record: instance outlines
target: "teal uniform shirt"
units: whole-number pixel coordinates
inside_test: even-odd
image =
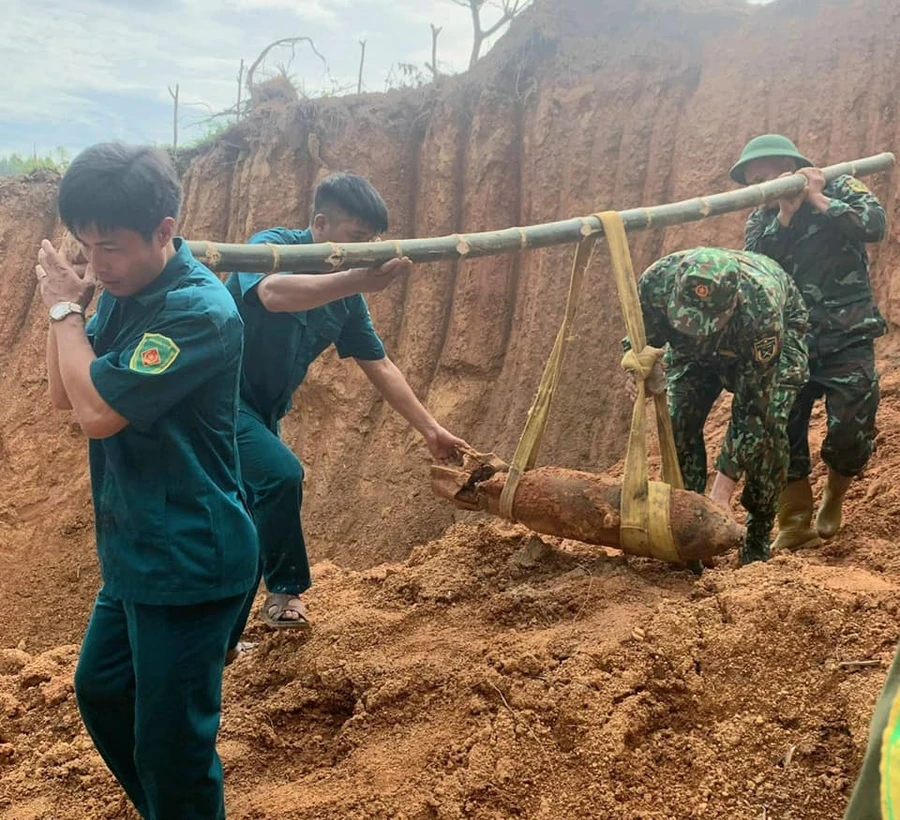
[[[236,430],[242,345],[242,322],[231,297],[214,274],[194,259],[183,240],[175,238],[176,252],[158,278],[137,294],[119,299],[104,291],[86,330],[96,357],[89,372],[99,395],[129,423],[116,436],[90,442],[90,464],[98,550],[105,593],[114,598],[146,605],[190,605],[244,594],[255,581],[258,559],[257,536],[241,490]]]
[[[228,277],[226,285],[238,306],[245,327],[244,362],[241,390],[242,408],[256,414],[271,431],[277,432],[279,420],[290,410],[292,394],[303,381],[311,363],[333,343],[341,359],[351,357],[364,360],[379,360],[385,357],[384,347],[373,326],[366,302],[361,294],[352,295],[313,309],[291,313],[271,313],[261,305],[255,289],[265,274],[253,273],[235,273]],[[249,238],[249,244],[311,244],[313,240],[309,229],[301,231],[273,227]]]

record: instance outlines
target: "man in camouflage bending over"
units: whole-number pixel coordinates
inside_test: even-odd
[[[733,392],[731,420],[715,466],[717,471],[709,497],[728,511],[736,481],[747,474],[741,501],[747,512],[747,534],[740,556],[741,564],[769,558],[769,538],[775,517],[777,500],[785,482],[788,464],[787,419],[794,398],[807,377],[807,352],[803,341],[808,315],[799,292],[779,265],[762,255],[717,248],[699,248],[670,254],[650,266],[637,281],[648,345],[661,348],[668,345],[663,365],[659,362],[645,384],[652,395],[667,391],[676,447],[686,489],[704,494],[707,482],[707,455],[702,431],[708,414],[723,389]]]
[[[819,546],[821,538],[834,536],[841,525],[841,504],[852,479],[862,471],[872,453],[876,414],[880,396],[874,356],[874,339],[884,334],[887,327],[874,301],[869,278],[866,243],[880,241],[886,233],[886,218],[882,206],[861,182],[845,174],[826,184],[822,171],[801,155],[791,141],[780,135],[764,135],[749,141],[730,176],[741,184],[756,184],[799,171],[807,177],[807,188],[800,194],[754,211],[746,222],[745,249],[764,254],[778,262],[796,283],[810,312],[810,330],[806,339],[809,355],[810,380],[797,397],[788,425],[791,454],[787,485],[778,505],[779,534],[773,547],[791,549]],[[810,481],[811,464],[808,440],[808,426],[814,401],[825,396],[828,430],[820,453],[829,470],[821,505],[813,528],[813,496]]]

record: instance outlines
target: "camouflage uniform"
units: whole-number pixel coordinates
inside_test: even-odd
[[[825,185],[823,193],[833,201],[822,214],[804,202],[787,228],[777,221],[778,205],[758,209],[750,215],[746,226],[745,249],[764,254],[781,264],[797,285],[810,312],[810,331],[806,339],[809,352],[810,379],[797,396],[788,425],[791,454],[788,479],[794,481],[809,475],[811,470],[808,436],[809,419],[814,402],[824,395],[827,409],[827,434],[820,454],[827,465],[843,476],[855,476],[862,470],[871,455],[875,418],[880,396],[874,357],[874,339],[885,333],[886,325],[872,297],[865,243],[882,240],[887,224],[882,206],[861,182],[850,176],[842,176]]]
[[[900,647],[898,647],[888,671],[871,719],[869,736],[866,750],[851,797],[842,820],[877,820],[897,816],[890,811],[897,803],[898,776],[895,763],[897,750],[898,709],[900,711]]]
[[[702,429],[712,406],[723,389],[733,392],[732,417],[715,467],[734,481],[748,474],[741,500],[748,513],[748,534],[741,562],[768,557],[768,541],[788,466],[787,418],[795,396],[808,377],[806,348],[803,341],[808,315],[800,294],[784,271],[773,261],[757,254],[714,248],[702,248],[670,254],[655,263],[639,278],[638,289],[649,345],[668,348],[666,355],[668,403],[686,489],[703,494],[707,485],[707,458]]]

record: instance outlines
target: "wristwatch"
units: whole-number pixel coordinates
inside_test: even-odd
[[[49,312],[51,322],[58,322],[64,319],[72,313],[77,313],[83,317],[85,312],[83,307],[79,304],[74,302],[63,301],[53,305]]]

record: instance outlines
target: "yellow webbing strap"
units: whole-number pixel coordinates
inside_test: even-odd
[[[647,346],[645,330],[628,243],[621,217],[616,212],[608,211],[599,215],[609,247],[616,286],[631,347],[622,360],[622,366],[634,373],[637,389],[627,452],[621,500],[621,543],[632,552],[677,562],[679,558],[672,535],[669,519],[670,488],[683,486],[671,424],[664,395],[654,397],[662,460],[664,483],[648,482],[646,428],[645,381],[663,351]]]
[[[537,393],[529,412],[524,429],[511,462],[507,479],[500,497],[500,513],[506,519],[514,521],[513,506],[519,481],[523,473],[535,464],[548,418],[552,399],[558,382],[562,364],[570,336],[570,325],[577,311],[585,272],[589,264],[597,236],[592,234],[581,241],[576,249],[571,273],[565,313],[543,373]]]

